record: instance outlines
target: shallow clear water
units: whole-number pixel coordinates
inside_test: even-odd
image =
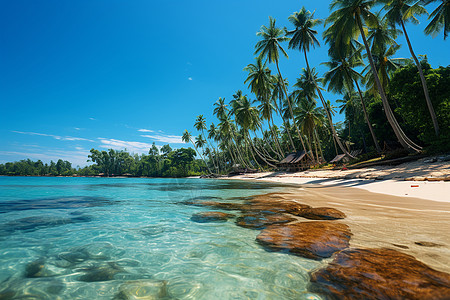
[[[320,266],[320,262],[280,253],[267,252],[254,241],[259,231],[237,227],[232,219],[224,223],[198,223],[191,221],[191,215],[208,209],[184,205],[178,202],[193,199],[218,200],[281,191],[284,187],[272,184],[203,179],[146,179],[11,177],[0,177],[0,298],[53,299],[320,299],[317,295],[307,292],[306,287],[309,280],[308,272]]]

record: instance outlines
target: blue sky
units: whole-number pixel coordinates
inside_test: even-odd
[[[329,1],[306,2],[285,0],[175,1],[158,1],[142,0],[126,1],[106,0],[48,1],[20,0],[12,1],[2,0],[0,6],[0,163],[28,158],[46,162],[60,158],[71,161],[75,165],[85,166],[89,149],[125,149],[137,153],[145,153],[153,142],[160,146],[169,143],[173,147],[182,147],[180,136],[185,128],[195,133],[192,127],[196,116],[203,113],[208,122],[216,121],[212,115],[212,105],[220,96],[229,100],[236,90],[241,89],[250,95],[243,82],[248,74],[241,69],[253,61],[254,44],[258,41],[256,34],[261,25],[268,25],[268,16],[276,17],[278,25],[289,27],[288,16],[305,5],[308,10],[316,10],[316,18],[327,18]],[[423,35],[423,29],[428,22],[423,17],[421,25],[407,25],[416,54],[427,54],[432,67],[449,64],[448,41],[444,41],[442,34],[435,38]],[[280,71],[293,83],[305,65],[302,54],[288,49],[289,59],[281,59]],[[323,45],[309,54],[311,66],[317,66],[321,76],[326,70],[320,63],[327,59],[327,48]],[[398,41],[402,46],[397,57],[410,57],[403,36],[399,36]],[[340,95],[325,94],[333,103]],[[335,121],[342,120],[342,116],[336,116]]]

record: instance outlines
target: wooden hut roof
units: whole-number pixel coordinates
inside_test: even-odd
[[[346,155],[347,154],[339,154],[341,155],[337,155],[334,159],[329,162],[331,163],[336,163],[342,160]]]
[[[294,152],[287,155],[279,164],[294,164],[298,163],[304,158],[306,154],[305,151],[296,151],[298,152]]]

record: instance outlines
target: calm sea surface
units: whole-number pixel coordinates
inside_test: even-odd
[[[208,209],[178,203],[187,200],[238,201],[226,199],[283,190],[282,186],[272,184],[203,179],[147,179],[0,177],[0,299],[282,299],[321,299],[315,295],[306,291],[309,271],[320,266],[320,262],[280,253],[267,252],[254,241],[259,231],[237,227],[232,220],[222,223],[198,223],[191,221],[191,215]]]

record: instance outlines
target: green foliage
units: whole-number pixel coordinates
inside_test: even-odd
[[[395,110],[401,117],[409,131],[416,137],[425,144],[443,150],[450,150],[450,143],[448,143],[450,136],[450,67],[440,67],[437,69],[432,69],[428,63],[422,61],[422,66],[429,90],[430,98],[435,110],[438,122],[441,129],[441,133],[438,140],[435,135],[432,122],[424,97],[421,83],[417,69],[414,65],[408,65],[397,70],[393,75],[390,83],[391,87],[390,93],[393,100],[399,105]]]
[[[55,164],[52,160],[49,165],[44,163],[40,160],[34,162],[29,159],[13,162],[9,162],[4,164],[0,164],[0,175],[19,176],[42,176],[47,175],[56,176],[60,175],[63,176],[70,176],[75,173],[75,169],[73,169],[70,162],[61,160],[61,159]]]
[[[83,176],[97,176],[101,174],[104,176],[137,176],[160,177],[183,177],[205,174],[204,164],[195,159],[195,151],[191,148],[184,148],[172,150],[169,145],[162,146],[160,155],[160,152],[154,143],[148,155],[132,155],[125,151],[119,151],[111,149],[107,151],[101,151],[91,148],[89,158],[94,164],[86,167],[75,169],[71,167],[71,162],[60,160],[56,163],[52,161],[48,164],[44,164],[39,159],[36,163],[29,159],[16,162],[9,162],[4,164],[0,164],[0,175],[19,176],[19,175],[50,176],[70,176],[74,175]]]

